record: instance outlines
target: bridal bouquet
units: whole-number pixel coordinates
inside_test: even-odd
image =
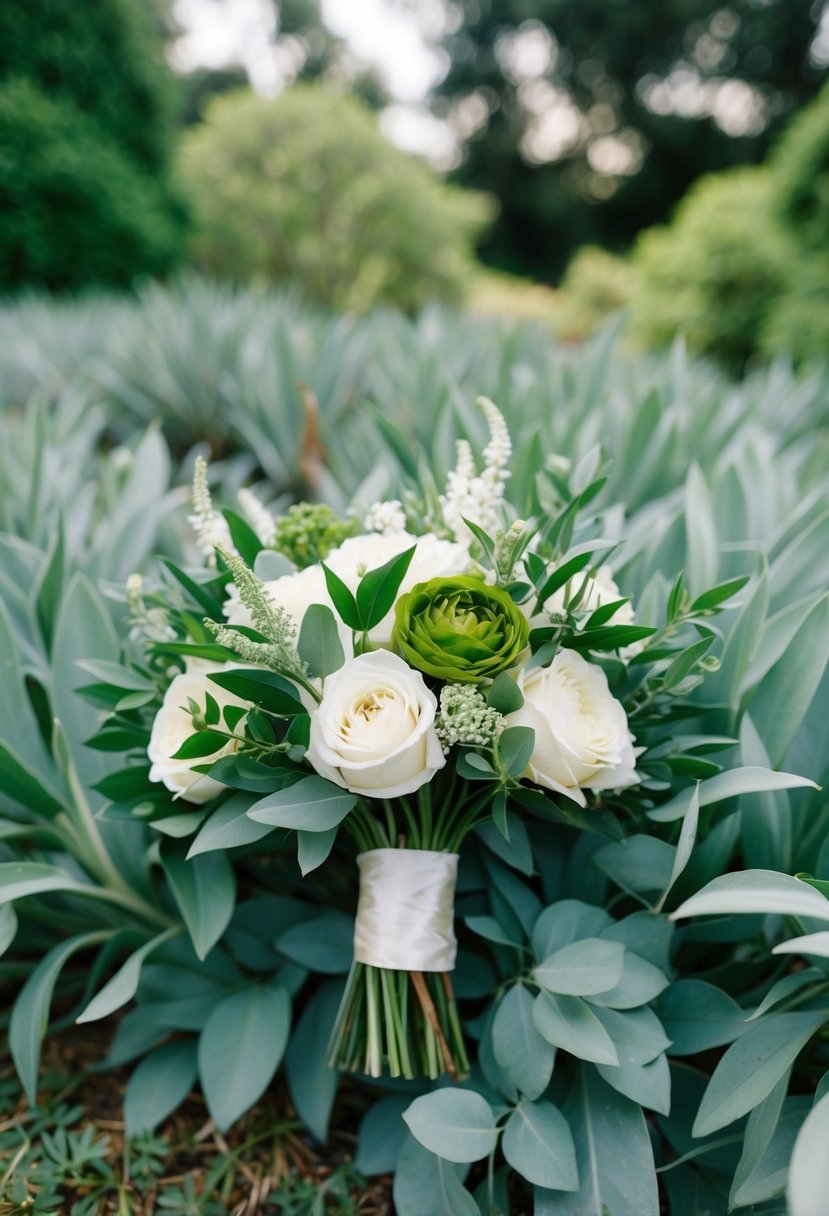
[[[375,1076],[464,1076],[468,1060],[451,978],[456,956],[453,908],[459,856],[466,836],[482,828],[499,832],[506,845],[525,817],[589,827],[621,840],[624,821],[653,805],[653,791],[671,789],[663,724],[671,716],[672,696],[692,690],[714,635],[705,622],[746,580],[735,580],[691,601],[678,578],[668,603],[668,622],[661,631],[639,625],[606,565],[614,547],[583,514],[603,484],[596,452],[567,478],[560,465],[539,471],[537,503],[526,521],[505,499],[511,443],[504,420],[491,401],[479,400],[491,436],[479,462],[466,441],[442,491],[425,473],[420,487],[345,520],[323,505],[300,504],[276,519],[249,490],[240,492],[241,513],[213,508],[204,461],[196,465],[192,522],[205,560],[203,569],[185,571],[166,561],[164,579],[152,584],[134,576],[128,584],[136,689],[113,706],[94,745],[129,748],[149,726],[148,766],[136,766],[122,800],[124,812],[164,823],[171,836],[210,831],[234,847],[253,844],[275,830],[293,832],[303,875],[326,862],[342,831],[338,848],[360,876],[352,964],[328,1050],[330,1065]],[[686,755],[682,773],[706,772],[704,759]],[[106,698],[106,671],[88,693]],[[612,988],[619,976],[608,972],[603,986]],[[615,691],[625,685],[627,710]]]

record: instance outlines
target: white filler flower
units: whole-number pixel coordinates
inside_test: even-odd
[[[571,650],[561,649],[549,667],[518,672],[517,682],[525,698],[523,707],[507,717],[507,726],[529,726],[535,731],[535,741],[526,776],[537,784],[565,795],[583,806],[586,802],[582,789],[621,789],[637,784],[639,779],[635,771],[635,752],[626,714],[620,702],[612,696],[604,671]]]
[[[204,711],[208,692],[221,707],[232,705],[251,709],[250,704],[218,686],[207,678],[209,673],[228,670],[235,666],[203,663],[198,668],[175,677],[166,692],[163,703],[154,720],[147,753],[152,765],[149,776],[151,781],[161,782],[171,791],[190,802],[202,804],[224,792],[228,788],[208,776],[192,771],[192,765],[209,763],[234,752],[238,745],[232,739],[212,754],[196,759],[173,759],[186,740],[194,733],[193,722],[188,707],[188,699],[192,699]],[[242,733],[243,721],[237,727],[235,733]]]
[[[307,758],[319,774],[353,792],[380,798],[392,798],[410,794],[432,779],[435,773],[445,765],[445,757],[435,729],[437,702],[420,673],[408,667],[402,659],[388,651],[380,650],[355,657],[326,680],[323,699],[312,715]]]
[[[262,584],[275,603],[290,615],[299,631],[307,609],[313,604],[323,604],[334,610],[327,589],[322,567],[318,564],[273,580],[266,581]],[[224,612],[229,624],[252,627],[253,623],[250,612],[241,601],[236,589],[233,585],[231,593],[224,606]]]

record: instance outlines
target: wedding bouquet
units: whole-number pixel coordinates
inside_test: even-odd
[[[359,883],[353,961],[330,1042],[330,1065],[375,1076],[464,1076],[469,1065],[451,978],[456,955],[453,909],[459,854],[469,833],[492,829],[508,844],[526,817],[592,828],[621,841],[625,823],[651,809],[655,792],[670,790],[673,775],[706,776],[713,766],[689,747],[676,749],[667,730],[676,703],[700,681],[714,632],[706,622],[746,581],[739,578],[690,600],[680,575],[668,599],[667,623],[658,631],[638,624],[607,566],[615,547],[587,510],[603,484],[598,450],[569,473],[555,459],[540,471],[527,520],[505,498],[512,441],[495,405],[479,399],[491,436],[479,463],[465,440],[443,491],[424,470],[421,486],[344,520],[324,505],[299,504],[276,519],[250,491],[240,492],[241,513],[213,508],[204,461],[196,463],[192,521],[206,564],[187,572],[166,561],[164,579],[153,584],[134,575],[128,585],[136,688],[113,703],[106,672],[90,667],[99,683],[87,690],[110,708],[94,745],[122,750],[149,736],[148,763],[132,765],[112,782],[124,813],[148,819],[172,836],[209,832],[230,847],[249,846],[278,830],[294,832],[303,875],[327,861],[342,829],[354,845]],[[616,957],[598,982],[603,992],[620,981]],[[170,791],[179,813],[170,816]]]

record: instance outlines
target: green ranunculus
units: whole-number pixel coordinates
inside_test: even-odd
[[[515,664],[528,642],[529,626],[522,612],[503,589],[484,584],[479,577],[461,575],[434,579],[417,585],[397,602],[393,640],[402,655],[411,665],[425,673],[447,681],[476,683],[490,679]]]

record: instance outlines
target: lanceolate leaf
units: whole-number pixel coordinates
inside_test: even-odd
[[[127,1138],[151,1131],[180,1105],[192,1089],[197,1077],[197,1063],[196,1040],[191,1038],[168,1043],[144,1058],[130,1077],[124,1097],[124,1119]]]
[[[317,832],[326,832],[335,827],[343,820],[356,803],[356,796],[319,776],[308,776],[287,789],[268,795],[252,806],[248,812],[251,819],[274,826]]]
[[[788,1070],[803,1047],[825,1022],[825,1012],[793,1012],[769,1015],[756,1024],[729,1048],[716,1067],[705,1093],[693,1129],[694,1136],[705,1136],[730,1124],[759,1104]]]
[[[225,855],[219,852],[204,853],[187,861],[187,842],[165,838],[161,847],[161,860],[177,904],[188,930],[198,957],[203,959],[225,930],[233,912],[235,897],[235,875]]]
[[[269,1084],[287,1046],[291,1014],[290,999],[285,989],[276,980],[262,984],[253,984],[225,998],[212,1011],[199,1040],[199,1075],[209,1110],[221,1129],[226,1130],[261,1096]]]
[[[37,1079],[42,1039],[46,1031],[53,992],[63,966],[74,953],[101,942],[108,936],[107,932],[93,932],[70,938],[51,949],[32,972],[15,1001],[9,1025],[9,1047],[19,1077],[31,1105],[36,1104]]]

